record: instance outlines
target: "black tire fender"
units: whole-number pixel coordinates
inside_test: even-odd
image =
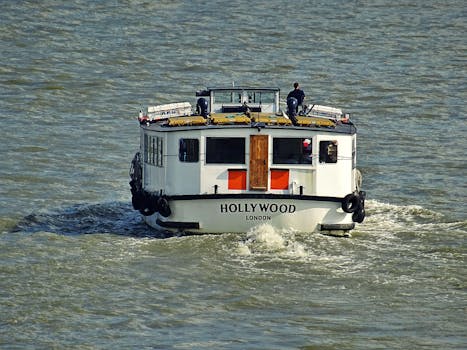
[[[147,216],[153,215],[153,214],[157,211],[151,208],[145,207],[147,208],[143,208],[139,210],[142,215]]]
[[[158,206],[158,210],[161,216],[167,217],[171,215],[171,211],[170,207],[166,198],[162,197],[161,196],[158,200],[157,204]]]
[[[136,191],[131,191],[133,192],[132,199],[132,203],[133,207],[135,210],[139,210],[143,208],[145,206],[145,202],[144,195],[143,193],[135,190]]]
[[[156,199],[157,201],[157,197],[155,197],[150,193],[144,191],[142,194],[140,209],[139,210],[142,215],[146,216],[150,216],[154,214],[157,210],[157,206],[154,204],[157,204]]]
[[[354,222],[361,223],[364,221],[365,215],[365,210],[364,208],[360,208],[360,209],[354,212],[352,216],[352,219]]]
[[[353,194],[347,194],[342,201],[342,205],[341,206],[343,211],[347,213],[354,213],[358,208],[360,204],[360,199],[357,195]]]

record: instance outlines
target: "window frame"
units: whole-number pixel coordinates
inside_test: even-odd
[[[323,164],[334,164],[338,162],[338,141],[336,140],[321,140],[319,143],[319,163]],[[334,150],[330,150],[329,146],[331,146],[336,149]],[[330,154],[330,151],[332,151],[332,154]]]
[[[312,145],[313,139],[310,135],[310,137],[273,137],[273,156],[272,163],[275,165],[291,165],[289,164],[312,166],[313,164],[313,147]],[[281,147],[281,143],[283,147],[288,146],[285,152]],[[308,144],[305,147],[305,141]],[[287,156],[283,155],[287,152]],[[295,148],[296,147],[295,151],[291,148]]]
[[[246,139],[243,137],[206,137],[205,142],[205,164],[245,164],[246,160],[246,154],[245,150],[246,144]],[[235,140],[240,144],[235,144]],[[233,152],[237,149],[235,153]]]
[[[200,142],[198,138],[179,138],[179,146],[178,157],[180,162],[187,163],[195,163],[199,162],[200,155],[199,157]],[[183,141],[185,144],[185,146],[182,146]],[[184,149],[181,148],[184,147]]]
[[[147,164],[159,167],[163,167],[163,137],[156,136],[152,136],[148,134],[144,134],[144,162]]]

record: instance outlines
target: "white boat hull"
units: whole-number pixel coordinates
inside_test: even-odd
[[[318,231],[323,231],[330,234],[344,234],[353,228],[352,214],[346,213],[342,210],[340,202],[313,200],[279,199],[237,199],[233,198],[207,199],[203,198],[195,200],[177,200],[169,201],[172,213],[166,218],[157,213],[144,217],[147,224],[157,229],[175,232],[192,233],[243,233],[260,224],[269,224],[276,228],[308,233]]]

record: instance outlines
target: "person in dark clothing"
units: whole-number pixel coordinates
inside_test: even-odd
[[[298,106],[301,106],[303,103],[305,98],[305,94],[303,90],[301,90],[298,82],[295,82],[294,85],[294,90],[290,91],[287,97],[287,99],[291,97],[297,98]]]

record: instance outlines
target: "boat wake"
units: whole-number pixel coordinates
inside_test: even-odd
[[[436,211],[430,210],[418,205],[396,205],[379,202],[375,200],[367,200],[367,215],[364,223],[358,226],[356,231],[367,234],[382,234],[386,233],[395,234],[407,232],[417,233],[424,232],[428,234],[449,230],[453,230],[457,229],[465,231],[467,227],[467,221],[452,221],[444,215]]]
[[[173,234],[154,229],[145,224],[138,213],[132,210],[130,203],[122,202],[110,202],[94,204],[79,204],[59,210],[35,213],[26,216],[16,223],[7,231],[28,233],[47,232],[65,235],[98,234],[104,233],[137,237],[170,238]],[[449,231],[456,236],[463,237],[467,234],[467,221],[449,221],[443,214],[414,205],[402,206],[379,202],[374,200],[366,201],[367,213],[365,221],[357,226],[352,232],[352,236],[356,239],[389,239],[401,235],[431,235],[441,232]],[[248,255],[266,253],[272,253],[283,256],[301,258],[309,256],[309,247],[318,244],[322,241],[342,241],[341,239],[317,234],[304,234],[285,229],[279,230],[267,224],[262,224],[249,230],[240,240],[238,250],[239,255]]]
[[[60,210],[41,213],[33,213],[24,217],[12,228],[12,232],[34,233],[39,232],[49,232],[64,235],[74,235],[106,233],[111,234],[141,237],[166,238],[166,233],[158,231],[145,225],[142,221],[140,215],[132,210],[130,203],[116,202],[105,203],[86,205],[82,204],[69,207]]]
[[[453,242],[459,242],[467,233],[467,221],[449,221],[443,214],[415,205],[402,206],[384,203],[373,200],[366,201],[367,213],[365,221],[357,226],[353,231],[350,239],[332,237],[319,234],[306,234],[285,230],[279,230],[267,224],[263,224],[253,228],[247,233],[245,238],[238,242],[237,255],[245,257],[258,257],[280,259],[295,259],[305,261],[322,261],[340,267],[346,265],[348,249],[358,251],[362,248],[377,255],[382,247],[393,246],[403,246],[405,242],[430,242],[435,243],[439,238],[439,234],[443,233],[443,240],[450,240],[444,233],[449,232]]]

